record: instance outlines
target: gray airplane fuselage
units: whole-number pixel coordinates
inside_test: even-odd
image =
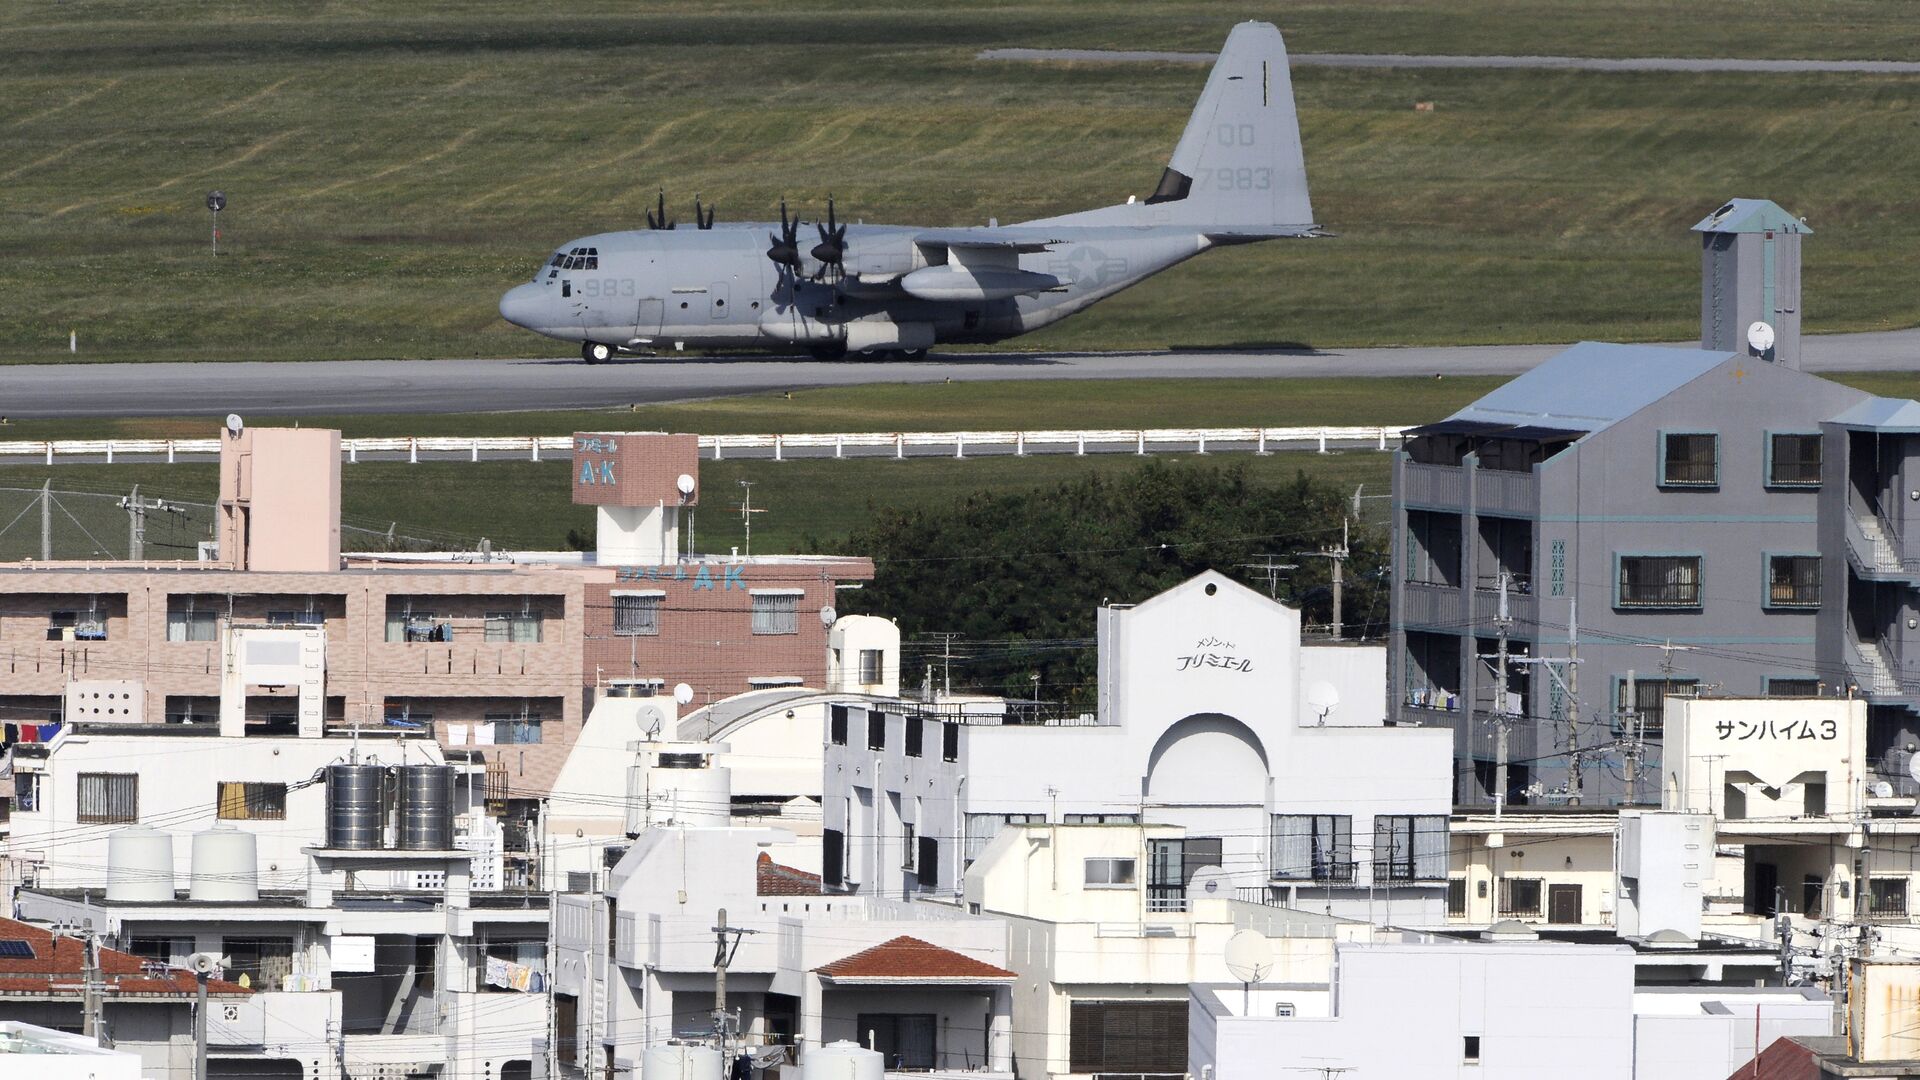
[[[1204,234],[1183,227],[1010,227],[967,230],[982,237],[1043,235],[1052,242],[1047,250],[1018,255],[1018,269],[1055,277],[1060,284],[1028,295],[995,298],[927,300],[902,293],[898,279],[944,254],[915,243],[920,228],[849,224],[843,272],[814,281],[821,268],[808,257],[797,275],[766,257],[767,237],[778,222],[603,233],[571,240],[529,281],[504,296],[500,310],[511,322],[553,338],[628,348],[714,348],[845,347],[888,351],[916,349],[939,343],[1000,341],[1046,326],[1213,246]]]

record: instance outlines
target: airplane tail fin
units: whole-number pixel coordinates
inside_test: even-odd
[[[1142,203],[1131,203],[1049,219],[1047,223],[1096,225],[1109,224],[1193,226],[1219,241],[1314,234],[1314,226],[1286,49],[1280,31],[1270,23],[1245,21],[1231,31],[1155,192]]]

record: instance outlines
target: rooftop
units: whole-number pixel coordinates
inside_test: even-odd
[[[46,929],[12,919],[0,918],[0,995],[29,995],[79,999],[82,995],[81,982],[85,968],[85,945],[80,939],[53,933]],[[109,996],[192,996],[196,992],[195,977],[187,970],[154,964],[138,956],[104,947],[98,949],[98,965]],[[251,992],[246,988],[219,978],[208,981],[209,994],[241,995]]]
[[[1734,353],[1662,346],[1580,342],[1499,387],[1429,429],[1436,431],[1463,423],[1536,428],[1574,433],[1593,433],[1621,421],[1733,357]],[[1483,432],[1497,437],[1497,430]]]
[[[912,981],[933,983],[974,982],[1004,982],[1014,980],[1016,973],[910,936],[901,936],[816,969],[817,973],[836,983],[857,982],[891,982]]]
[[[758,857],[756,868],[756,894],[762,896],[814,896],[822,894],[822,879],[820,875],[775,863],[768,853],[762,852]]]

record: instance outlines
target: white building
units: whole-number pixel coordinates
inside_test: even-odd
[[[14,1021],[0,1021],[0,1080],[142,1080],[141,1058],[137,1055],[99,1046],[94,1040],[60,1031]]]
[[[781,830],[764,828],[656,826],[640,833],[613,871],[603,896],[563,895],[555,910],[555,982],[560,1060],[569,1075],[603,1076],[607,1070],[638,1069],[642,1051],[675,1038],[698,1039],[715,1031],[717,924],[740,932],[729,936],[726,1007],[743,1042],[758,1055],[782,1047],[789,1062],[838,1039],[872,1042],[893,1068],[977,1073],[988,1079],[1010,1076],[1012,972],[1005,969],[1006,926],[997,919],[970,916],[950,907],[821,893],[818,877],[773,860],[794,838]]]
[[[1444,923],[1450,749],[1446,731],[1385,728],[1385,654],[1379,647],[1302,644],[1299,613],[1210,571],[1137,605],[1100,609],[1097,704],[1088,713],[1030,713],[1008,704],[846,703],[831,709],[823,784],[824,872],[828,885],[878,895],[953,894],[966,864],[1006,825],[1037,822],[1167,824],[1184,829],[1142,860],[1154,903],[1177,911],[1196,872],[1212,866],[1237,894],[1351,917],[1386,916],[1414,925]]]

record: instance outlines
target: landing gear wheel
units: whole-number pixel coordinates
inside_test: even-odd
[[[613,347],[603,343],[589,342],[583,345],[582,352],[583,358],[587,364],[600,364],[609,361],[614,352]]]
[[[906,361],[922,361],[926,359],[928,355],[928,350],[923,348],[919,349],[907,350],[896,354],[898,359]]]
[[[847,355],[847,348],[844,344],[812,345],[808,350],[811,356],[820,361],[837,361],[845,359]]]

